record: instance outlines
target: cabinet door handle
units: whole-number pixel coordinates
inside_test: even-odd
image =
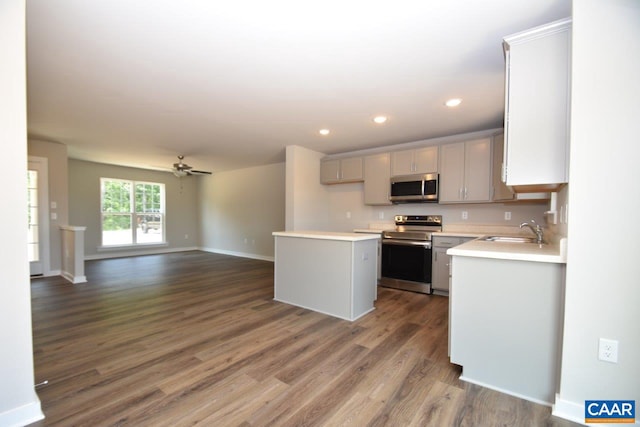
[[[463,200],[463,188],[459,188],[459,199],[462,200]]]
[[[438,252],[435,252],[435,260],[437,263],[438,256]]]

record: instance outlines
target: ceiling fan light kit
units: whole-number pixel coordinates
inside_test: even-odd
[[[212,173],[208,171],[203,171],[195,170],[190,166],[182,162],[184,158],[183,154],[178,156],[179,161],[178,163],[174,163],[172,171],[175,176],[180,178],[185,176],[192,175],[211,175]]]

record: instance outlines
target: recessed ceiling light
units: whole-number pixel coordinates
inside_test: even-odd
[[[319,134],[325,136],[326,136],[330,134],[330,130],[328,129],[321,129],[320,131],[319,129]]]
[[[458,98],[454,98],[446,101],[445,104],[448,107],[455,107],[461,104],[462,100],[463,99]]]
[[[388,117],[384,116],[377,116],[373,118],[373,121],[378,124],[382,124],[386,122],[388,119]]]

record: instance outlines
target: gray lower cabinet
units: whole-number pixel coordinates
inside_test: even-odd
[[[274,300],[312,310],[346,320],[353,321],[373,310],[376,297],[377,277],[377,264],[376,260],[379,236],[349,233],[313,232],[293,232],[275,232]]]
[[[476,237],[461,237],[439,236],[433,236],[432,241],[432,289],[434,293],[442,295],[448,295],[450,284],[450,256],[445,253],[448,249],[474,239]]]
[[[565,264],[460,256],[452,256],[452,282],[450,298],[450,359],[452,363],[462,366],[461,380],[484,386],[539,403],[548,404],[554,403],[558,385],[561,354]]]

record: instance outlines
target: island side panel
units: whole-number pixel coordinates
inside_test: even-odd
[[[352,242],[348,241],[275,236],[275,270],[274,299],[283,302],[342,318],[351,321],[351,288]]]
[[[560,264],[453,256],[452,263],[451,361],[463,367],[462,379],[534,401],[548,404],[554,401],[559,376],[560,342],[562,327],[562,309],[564,265]]]
[[[377,252],[378,244],[377,240],[368,240],[362,241],[354,242],[353,267],[352,319],[358,318],[374,309],[374,302],[376,298],[377,276]]]

